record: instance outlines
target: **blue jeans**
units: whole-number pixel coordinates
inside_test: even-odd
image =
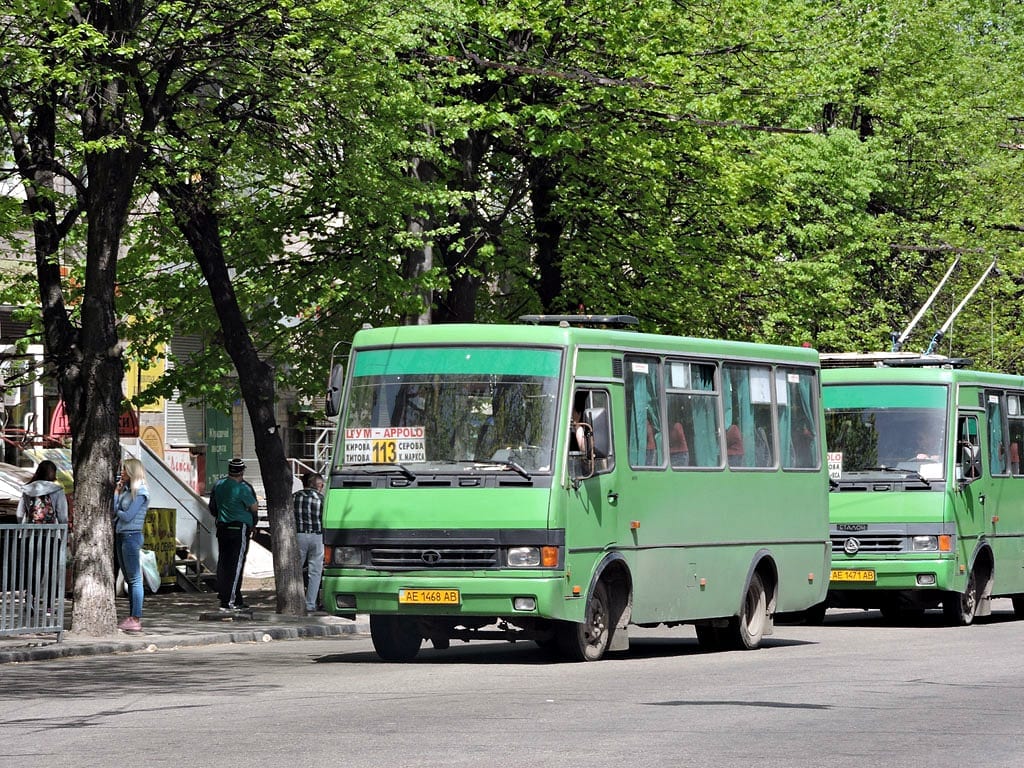
[[[118,561],[125,578],[129,591],[130,616],[141,618],[143,603],[143,582],[140,553],[143,542],[143,535],[142,531],[118,533],[116,537]]]
[[[307,611],[315,611],[317,606],[317,598],[321,582],[324,564],[324,544],[322,534],[303,533],[299,532],[297,538],[300,565],[305,564],[308,570],[308,575],[306,591],[306,605]]]

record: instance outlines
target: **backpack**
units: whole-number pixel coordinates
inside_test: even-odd
[[[39,496],[25,496],[25,521],[29,523],[38,524],[52,524],[58,522],[54,508],[51,494],[44,494]]]

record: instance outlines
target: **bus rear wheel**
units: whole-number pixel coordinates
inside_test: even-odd
[[[1012,597],[1012,602],[1015,618],[1024,618],[1024,595]]]
[[[413,618],[401,616],[381,615],[370,615],[370,630],[373,647],[382,660],[393,662],[406,662],[416,658],[422,643],[422,637]]]
[[[740,650],[753,650],[760,646],[764,633],[767,627],[767,597],[763,583],[759,575],[755,572],[752,576],[742,603],[739,615],[731,618],[727,631],[726,640],[729,647]]]
[[[596,661],[602,658],[609,645],[612,633],[610,604],[606,585],[599,581],[588,599],[584,623],[566,622],[561,623],[556,630],[559,649],[566,658],[573,661]]]
[[[943,613],[947,623],[956,626],[969,626],[973,621],[977,611],[978,599],[977,579],[974,569],[972,569],[963,593],[949,592],[944,596],[943,605]]]
[[[824,622],[827,610],[827,602],[823,601],[814,605],[804,611],[802,617],[805,624],[812,626],[821,626]]]

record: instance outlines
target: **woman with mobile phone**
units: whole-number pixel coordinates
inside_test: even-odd
[[[114,500],[116,549],[118,561],[129,589],[129,615],[118,624],[118,628],[127,632],[140,632],[143,603],[143,581],[141,561],[141,552],[143,541],[143,526],[149,506],[149,494],[146,482],[146,475],[141,461],[135,458],[129,458],[124,461],[121,476],[116,487]]]

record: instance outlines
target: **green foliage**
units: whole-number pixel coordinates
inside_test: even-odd
[[[166,92],[176,105],[173,124],[152,123],[144,98],[127,105],[126,124],[138,130],[77,143],[76,153],[147,143],[160,162],[146,166],[139,198],[157,184],[215,177],[214,199],[236,294],[262,354],[274,360],[279,386],[319,394],[332,349],[363,324],[454,320],[509,321],[526,312],[588,311],[636,313],[646,330],[812,345],[827,351],[888,348],[890,332],[907,326],[960,250],[961,266],[907,344],[922,349],[995,256],[1002,274],[984,283],[944,339],[943,351],[974,356],[979,366],[1024,371],[1024,343],[1016,329],[1022,282],[1022,124],[1021,7],[970,0],[926,4],[915,0],[739,2],[566,3],[543,0],[409,4],[298,0],[262,6],[149,1],[140,34],[110,46],[90,25],[65,26],[68,4],[20,1],[18,8],[38,19],[39,45],[7,46],[5,62],[73,92],[99,64],[139,82],[136,93],[152,92],[174,56],[180,59]],[[197,335],[209,341],[209,357],[174,369],[164,386],[215,402],[228,401],[227,368],[204,281],[163,204],[149,198],[127,234],[131,245],[118,268],[118,307],[130,354],[144,358],[173,332]],[[17,211],[0,208],[0,227],[12,228]]]

